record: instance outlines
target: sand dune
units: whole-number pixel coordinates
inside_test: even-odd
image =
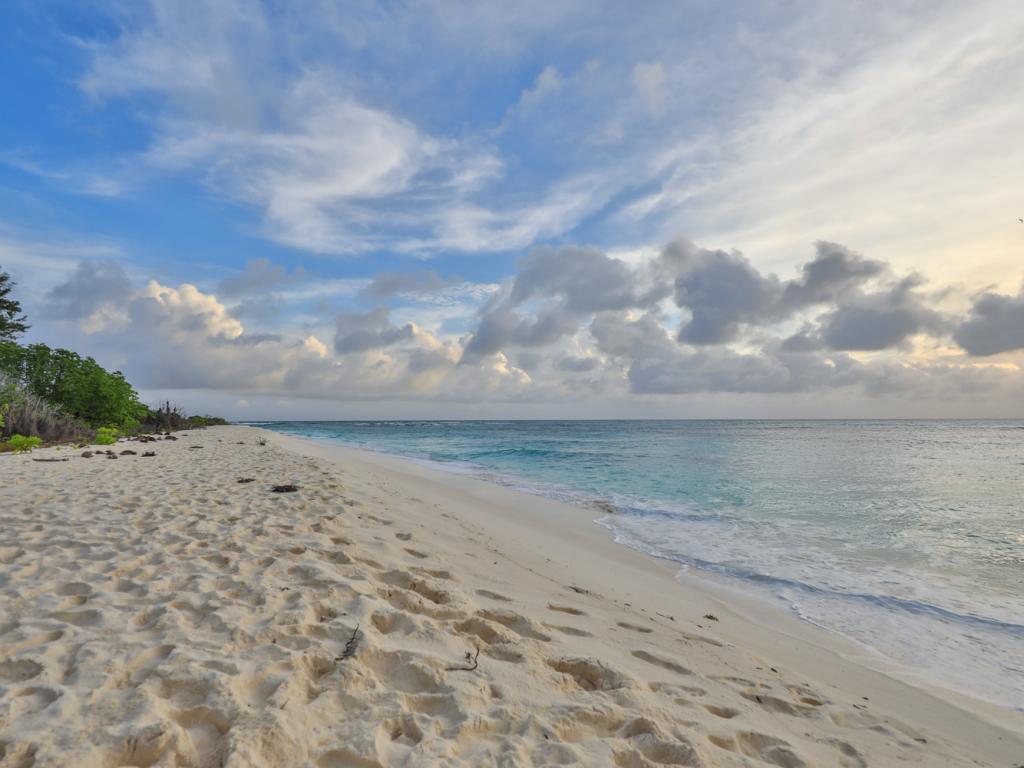
[[[32,456],[72,455],[69,462],[40,463],[25,455],[0,458],[0,766],[317,766],[571,765],[652,766],[1010,766],[1024,760],[1024,740],[1012,734],[1014,714],[1000,720],[905,685],[792,639],[793,648],[713,598],[686,591],[668,572],[615,545],[583,557],[598,530],[572,537],[507,511],[511,492],[494,490],[495,508],[484,514],[480,493],[349,459],[338,465],[319,447],[295,452],[296,442],[243,427],[225,426],[150,445],[156,457],[82,458],[75,452],[38,451]],[[270,487],[288,484],[298,491],[274,494]]]

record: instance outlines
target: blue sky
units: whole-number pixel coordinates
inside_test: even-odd
[[[665,2],[634,8],[618,3],[18,2],[0,8],[0,266],[12,274],[34,325],[27,340],[74,347],[126,372],[145,394],[240,418],[374,416],[1012,415],[1020,413],[1024,338],[1023,113],[1015,96],[1024,84],[1024,8],[1012,3]]]

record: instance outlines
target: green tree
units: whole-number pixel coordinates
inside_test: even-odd
[[[16,336],[25,332],[30,327],[25,324],[26,317],[22,314],[20,303],[8,297],[15,285],[11,280],[8,273],[0,271],[0,341],[13,342]]]
[[[42,343],[23,347],[7,342],[0,342],[0,372],[24,386],[26,390],[94,427],[114,426],[126,429],[134,428],[146,411],[139,401],[137,393],[120,372],[108,372],[94,360],[65,349],[52,349]]]

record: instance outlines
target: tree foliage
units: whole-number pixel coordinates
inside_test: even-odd
[[[25,324],[26,317],[22,313],[20,303],[14,299],[8,298],[15,285],[11,280],[8,273],[0,271],[0,342],[12,342],[19,335],[25,332],[30,327]]]
[[[136,392],[120,372],[108,372],[94,360],[65,349],[53,349],[40,343],[23,347],[7,342],[0,342],[0,371],[27,391],[57,406],[70,415],[95,427],[112,425],[128,429],[134,428],[145,412]]]

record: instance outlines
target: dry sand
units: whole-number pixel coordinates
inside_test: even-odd
[[[574,765],[597,766],[1016,766],[1024,763],[1024,715],[902,682],[861,662],[854,646],[701,581],[676,579],[675,569],[615,544],[580,510],[396,460],[239,426],[194,431],[177,441],[116,446],[158,455],[84,458],[69,450],[0,457],[0,766],[313,766]],[[272,484],[297,484],[295,493],[271,493]],[[31,459],[71,455],[68,462],[42,463]]]

